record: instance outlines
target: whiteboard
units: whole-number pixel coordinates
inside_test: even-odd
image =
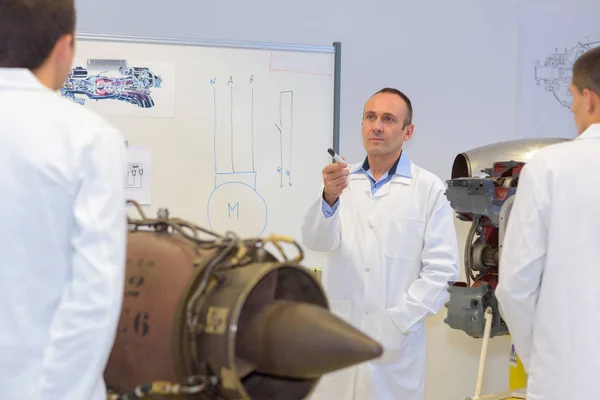
[[[220,234],[230,230],[243,237],[259,237],[273,233],[290,236],[300,242],[300,226],[305,212],[317,200],[322,181],[321,169],[331,161],[326,148],[339,146],[339,43],[328,46],[303,46],[245,43],[186,41],[175,39],[78,34],[76,56],[70,75],[61,92],[64,97],[100,114],[122,131],[129,147],[130,163],[126,179],[127,195],[141,203],[147,216],[154,217],[159,209],[168,208],[171,216],[186,219]],[[307,267],[322,268],[325,264],[324,255],[307,254]],[[129,215],[138,216],[132,208]]]

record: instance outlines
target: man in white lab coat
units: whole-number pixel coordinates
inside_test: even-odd
[[[384,355],[378,359],[326,375],[319,384],[311,400],[423,400],[425,371],[425,318],[438,312],[448,298],[448,282],[459,279],[459,260],[453,212],[445,195],[445,185],[438,177],[411,162],[401,147],[413,134],[411,101],[397,89],[386,88],[372,96],[365,105],[362,126],[362,137],[367,156],[364,162],[348,166],[344,163],[334,163],[324,167],[322,191],[306,215],[302,227],[303,244],[310,249],[330,253],[330,261],[323,273],[323,284],[329,297],[332,311],[384,345]]]
[[[514,203],[509,219],[500,261],[499,280],[496,292],[502,314],[506,322],[519,355],[528,374],[527,400],[599,399],[598,378],[600,371],[600,342],[598,338],[600,326],[600,297],[598,287],[600,272],[598,249],[600,222],[600,186],[597,181],[600,168],[600,46],[582,55],[574,64],[570,91],[573,97],[572,109],[578,133],[576,140],[550,146],[537,151],[522,170]]]
[[[73,59],[75,16],[73,0],[1,0],[0,5],[0,211],[0,400],[107,400],[102,376],[113,342],[122,302],[126,244],[126,222],[124,188],[126,168],[126,149],[121,134],[81,106],[63,98],[56,91],[66,79]]]

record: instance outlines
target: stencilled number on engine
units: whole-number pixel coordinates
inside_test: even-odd
[[[129,296],[138,297],[140,293],[140,287],[144,284],[145,278],[143,275],[132,275],[134,276],[130,276],[127,280],[128,288],[125,292],[125,296]]]
[[[128,322],[129,318],[128,317],[130,313],[129,309],[126,309],[122,311],[121,320],[121,326],[119,329],[119,333],[127,333],[128,329]]]
[[[127,259],[126,263],[128,268],[129,269],[133,267],[134,268],[143,269],[152,268],[156,262],[152,260],[145,260],[142,258],[138,258],[140,259]]]
[[[134,329],[135,333],[143,337],[149,333],[149,321],[150,317],[148,312],[138,312],[135,317],[134,322]]]
[[[122,314],[121,321],[121,326],[118,333],[124,334],[129,332],[133,332],[137,335],[144,337],[149,334],[150,328],[150,316],[148,312],[141,311],[136,313],[132,313],[129,309],[125,309]]]
[[[146,311],[131,311],[136,307],[133,302],[139,302],[142,295],[142,290],[149,282],[152,283],[152,270],[155,264],[155,260],[146,260],[142,258],[132,258],[127,260],[127,269],[130,273],[125,280],[124,296],[131,299],[127,299],[125,301],[120,320],[120,325],[118,331],[121,334],[134,334],[143,337],[147,336],[150,332],[150,313]],[[139,305],[143,308],[144,301]]]
[[[147,281],[146,273],[151,273],[152,267],[154,267],[155,261],[151,260],[145,260],[141,258],[137,259],[128,259],[127,261],[128,271],[132,273],[132,274],[128,276],[125,282],[125,291],[124,295],[127,297],[139,297],[141,293],[141,288]]]

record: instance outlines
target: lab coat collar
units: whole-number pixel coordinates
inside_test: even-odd
[[[392,175],[392,180],[396,180],[395,177],[404,177],[412,180],[412,176],[411,161],[403,150],[400,155],[388,172],[388,175]],[[370,169],[368,161],[368,157],[366,157],[363,163],[352,170],[350,174],[353,175],[359,174],[365,177],[367,172]]]
[[[596,123],[591,125],[579,135],[576,139],[600,138],[600,123]]]
[[[390,176],[389,182],[382,186],[374,195],[374,197],[381,197],[389,194],[393,184],[400,183],[406,185],[411,185],[412,181],[412,167],[411,162],[407,155],[402,151],[399,157],[387,173],[383,175],[381,179],[385,179]],[[349,178],[351,180],[362,180],[367,181],[369,178],[374,179],[369,170],[368,158],[365,158],[364,162],[349,168],[351,172]],[[371,188],[369,184],[366,184],[369,186],[365,190],[369,193],[371,193]]]
[[[5,90],[9,89],[18,90],[30,90],[49,91],[49,89],[43,85],[29,69],[19,68],[0,68],[0,88]]]

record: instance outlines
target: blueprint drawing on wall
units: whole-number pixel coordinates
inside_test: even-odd
[[[575,62],[579,57],[588,50],[600,45],[600,40],[594,41],[589,41],[585,38],[584,41],[580,41],[570,48],[561,50],[556,49],[542,61],[536,61],[534,73],[536,84],[554,96],[560,106],[570,109],[572,104],[572,96],[569,90],[572,76],[572,69]]]
[[[60,91],[61,95],[83,106],[90,107],[101,114],[148,117],[171,117],[174,112],[174,66],[165,63],[139,62],[126,59],[88,58],[78,57]]]
[[[569,90],[571,82],[573,65],[579,56],[588,50],[600,45],[600,30],[592,9],[568,7],[567,5],[531,5],[521,7],[519,18],[520,27],[519,50],[518,91],[517,134],[518,138],[548,137],[575,137],[577,133],[571,109],[572,96]]]

